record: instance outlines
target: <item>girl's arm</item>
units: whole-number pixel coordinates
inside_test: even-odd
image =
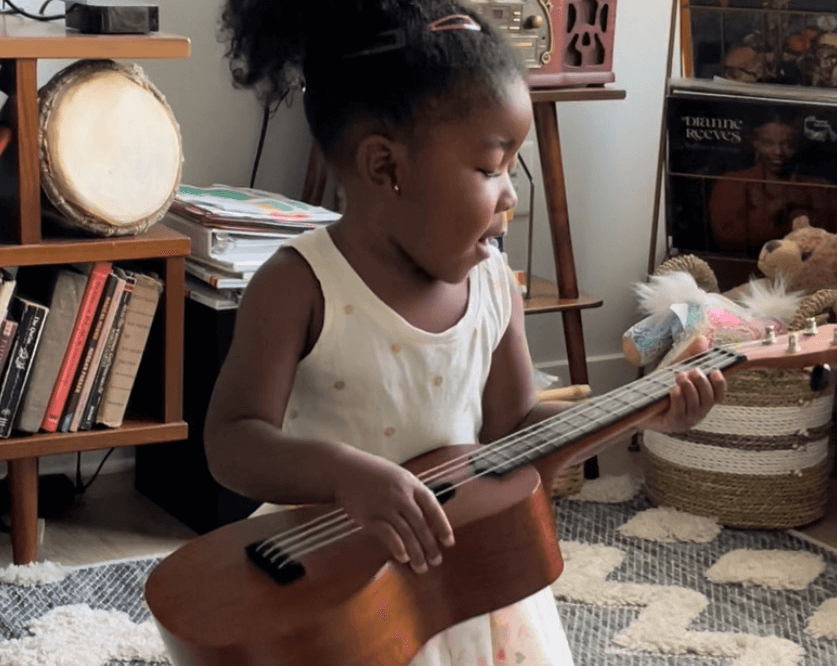
[[[327,502],[333,499],[332,463],[342,452],[342,447],[336,444],[316,441],[302,442],[284,436],[281,427],[297,364],[309,339],[318,291],[317,283],[306,264],[295,252],[281,251],[262,267],[252,279],[238,309],[232,342],[216,382],[208,408],[205,426],[205,445],[210,471],[222,485],[254,499],[279,503]]]
[[[525,334],[522,296],[514,289],[512,296],[513,308],[509,325],[492,357],[492,363],[483,396],[483,425],[480,435],[480,442],[489,443],[558,413],[571,404],[555,401],[539,402],[533,382],[531,361]],[[716,370],[708,377],[696,369],[687,374],[678,375],[675,386],[670,393],[671,405],[667,411],[652,418],[644,424],[644,428],[666,432],[675,432],[688,429],[703,419],[714,404],[722,400],[725,386],[724,376]],[[688,356],[701,351],[697,346],[706,344],[705,339],[699,338],[694,348],[690,347],[683,355]]]

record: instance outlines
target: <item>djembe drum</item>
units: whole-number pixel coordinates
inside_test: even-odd
[[[129,235],[143,232],[163,217],[175,196],[180,182],[183,158],[180,131],[171,109],[162,94],[148,79],[140,67],[107,60],[81,60],[58,72],[39,92],[39,137],[42,186],[48,200],[58,211],[61,224],[99,236]]]

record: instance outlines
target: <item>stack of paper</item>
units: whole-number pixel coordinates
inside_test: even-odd
[[[322,207],[310,205],[281,195],[260,190],[220,185],[205,187],[181,185],[176,198],[162,222],[167,226],[191,238],[191,255],[186,261],[186,268],[196,289],[190,289],[190,295],[197,300],[200,294],[207,294],[206,289],[197,289],[198,282],[209,288],[214,302],[226,301],[233,307],[255,271],[265,261],[289,238],[337,220],[341,215]]]

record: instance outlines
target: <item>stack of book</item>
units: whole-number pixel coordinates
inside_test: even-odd
[[[0,437],[7,438],[13,432],[72,432],[91,429],[97,425],[116,427],[122,425],[127,405],[163,287],[157,276],[116,266],[107,260],[90,264],[55,266],[31,266],[1,270],[0,279]]]
[[[274,193],[248,188],[217,185],[202,187],[182,185],[162,223],[191,238],[191,255],[186,261],[187,280],[186,284],[189,297],[218,310],[237,307],[241,294],[256,270],[289,238],[339,219],[339,214],[319,206],[314,206]]]

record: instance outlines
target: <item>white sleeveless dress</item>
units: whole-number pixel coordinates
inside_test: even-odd
[[[491,357],[509,323],[514,279],[498,251],[471,271],[468,306],[464,315],[453,327],[439,334],[418,330],[380,300],[359,277],[333,243],[325,227],[299,236],[284,244],[297,250],[307,261],[319,281],[325,301],[324,320],[321,334],[310,354],[299,363],[282,428],[291,436],[343,442],[400,463],[439,446],[477,442],[482,423],[481,398],[490,367]],[[511,606],[460,623],[431,638],[414,658],[410,666],[561,666],[572,665],[572,658],[551,591],[547,588]]]

